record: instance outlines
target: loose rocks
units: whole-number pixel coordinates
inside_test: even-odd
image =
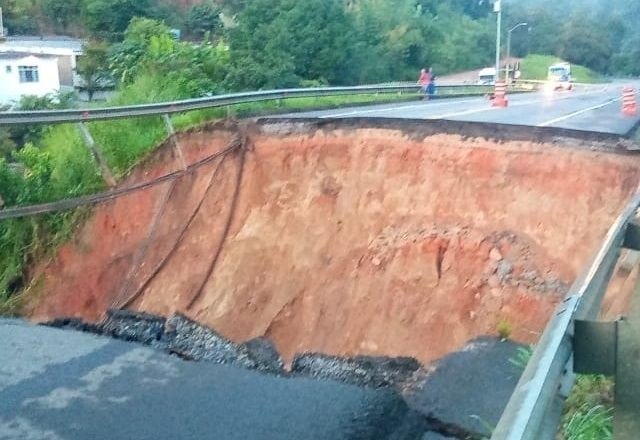
[[[257,365],[258,370],[274,374],[280,374],[284,373],[284,363],[273,342],[265,338],[256,338],[242,344],[239,348],[246,351],[248,355]]]
[[[400,390],[410,381],[415,373],[421,369],[420,363],[416,359],[405,357],[396,358],[382,357],[358,356],[351,358],[343,358],[314,353],[297,354],[292,362],[291,375],[311,377],[319,379],[329,379],[364,387],[377,388],[394,388]]]
[[[218,333],[191,320],[182,315],[177,314],[168,319],[150,314],[119,310],[109,310],[106,318],[100,325],[89,324],[74,318],[58,319],[45,324],[52,327],[77,330],[110,336],[116,339],[142,343],[188,360],[210,362],[231,365],[277,375],[284,375],[284,364],[274,344],[263,338],[257,338],[239,346]]]
[[[261,371],[277,375],[284,374],[284,364],[273,343],[263,338],[255,339],[239,346],[218,333],[191,320],[182,315],[177,314],[167,320],[165,330],[165,338],[168,344],[168,351],[190,360],[214,362],[220,364],[228,364]]]
[[[120,340],[140,342],[149,345],[154,345],[158,344],[164,347],[162,341],[166,319],[164,318],[144,313],[140,313],[123,310],[109,310],[105,321],[100,326],[103,334],[108,335]]]

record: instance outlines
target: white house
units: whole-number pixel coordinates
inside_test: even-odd
[[[22,36],[11,36],[0,40],[0,53],[27,53],[35,55],[52,55],[58,58],[59,77],[61,86],[70,90],[76,85],[74,82],[74,75],[77,63],[77,58],[83,54],[83,46],[85,42],[83,40],[59,36],[44,37]]]
[[[42,96],[59,91],[61,87],[59,71],[58,60],[56,56],[43,54],[35,55],[28,53],[9,52],[0,54],[0,104],[7,104],[19,100],[22,95],[33,95]]]

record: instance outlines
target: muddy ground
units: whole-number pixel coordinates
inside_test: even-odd
[[[38,322],[69,315],[97,323],[108,309],[127,303],[132,310],[168,316],[177,312],[213,328],[238,344],[264,336],[273,341],[286,366],[291,364],[296,353],[313,352],[339,356],[376,355],[414,358],[426,365],[482,335],[495,334],[498,323],[507,323],[512,337],[522,343],[535,342],[554,307],[596,247],[638,183],[640,163],[636,155],[614,152],[594,140],[569,141],[548,136],[529,141],[520,136],[498,136],[485,128],[468,136],[424,130],[416,123],[381,124],[361,122],[355,127],[347,121],[328,124],[300,123],[268,123],[248,129],[246,149],[230,154],[169,186],[158,187],[102,205],[51,262],[34,268],[30,317]],[[238,135],[235,126],[215,124],[179,135],[179,141],[190,164],[223,149]],[[147,180],[175,170],[178,164],[168,143],[135,170],[124,184]]]

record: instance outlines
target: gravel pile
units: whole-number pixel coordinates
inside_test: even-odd
[[[247,351],[249,357],[255,361],[257,365],[257,369],[264,372],[274,374],[284,374],[284,363],[273,342],[265,338],[256,338],[246,342],[240,346],[240,348]]]
[[[315,353],[306,353],[294,356],[291,371],[291,376],[299,376],[333,380],[364,387],[375,388],[393,388],[401,391],[407,383],[411,381],[414,375],[422,369],[421,364],[413,358],[405,357],[392,358],[388,357],[358,356],[351,358],[344,358]]]
[[[44,324],[48,326],[105,335],[116,339],[142,343],[188,360],[210,362],[235,366],[276,375],[285,375],[284,363],[272,342],[261,337],[239,345],[234,343],[218,333],[180,314],[176,314],[168,319],[150,314],[116,310],[109,310],[105,320],[99,324],[89,324],[74,318],[58,319]]]
[[[242,367],[250,369],[257,369],[257,364],[249,355],[248,350],[230,341],[215,331],[199,324],[179,314],[168,319],[166,323],[165,336],[168,342],[168,351],[188,360],[205,361]]]
[[[104,334],[121,340],[138,342],[162,348],[166,346],[163,340],[164,331],[166,319],[161,317],[144,313],[139,313],[123,310],[108,310],[107,317],[99,326],[103,335]]]

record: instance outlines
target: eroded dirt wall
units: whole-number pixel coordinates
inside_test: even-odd
[[[134,294],[140,285],[146,286],[134,300],[132,308],[164,315],[180,311],[238,341],[264,335],[273,339],[287,359],[300,351],[319,351],[334,354],[410,355],[426,363],[460,347],[476,336],[495,333],[497,322],[508,322],[517,341],[534,342],[554,307],[637,185],[640,174],[638,158],[548,143],[502,142],[445,134],[422,137],[400,127],[396,129],[306,129],[287,135],[271,129],[250,134],[251,148],[246,152],[241,185],[231,225],[211,277],[206,278],[223,236],[241,160],[238,152],[177,183],[138,273],[130,273],[167,186],[130,196],[100,207],[69,245],[62,247],[54,263],[39,269],[38,298],[31,306],[35,321],[68,315],[98,320],[104,311]],[[224,148],[235,133],[218,127],[181,135],[181,142],[190,162]],[[174,169],[169,148],[162,150],[146,167],[137,170],[129,181],[143,180]],[[200,203],[202,207],[186,231],[184,227]],[[162,270],[149,280],[163,260]]]

